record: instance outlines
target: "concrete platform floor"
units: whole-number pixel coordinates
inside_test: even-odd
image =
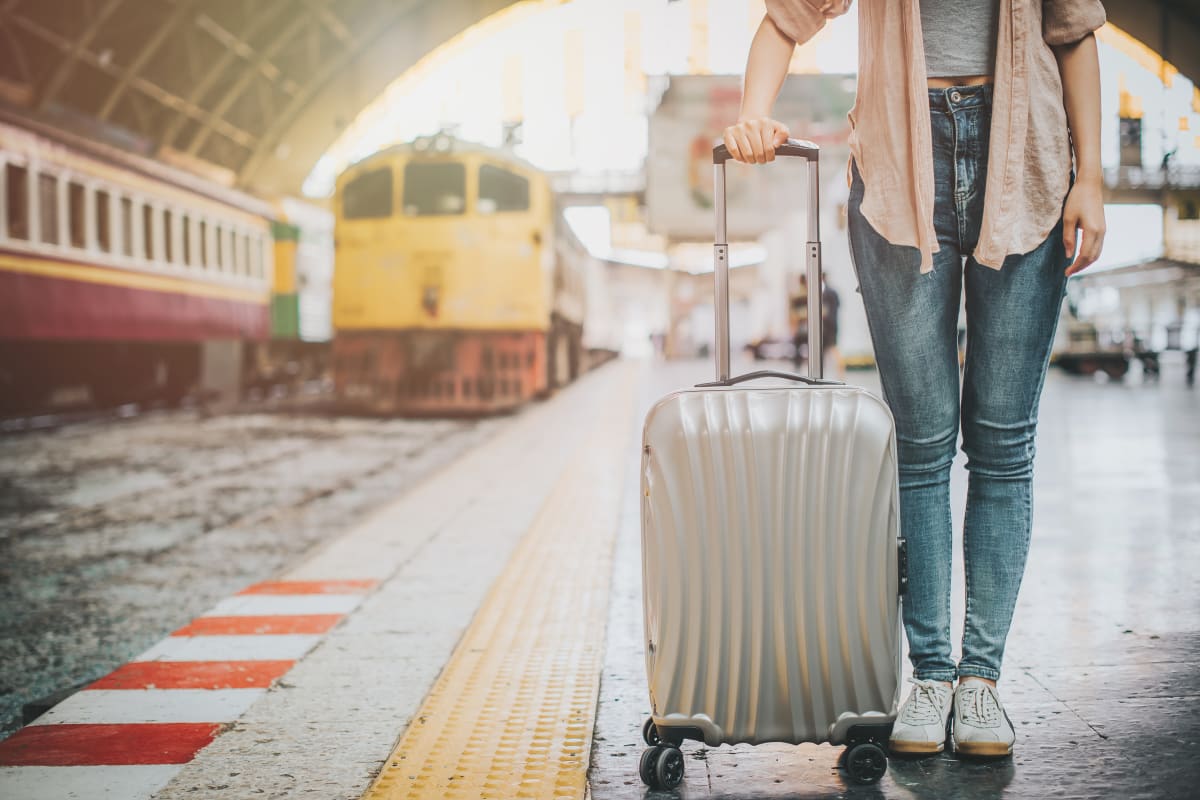
[[[1200,393],[1183,385],[1182,376],[1165,372],[1161,384],[1104,384],[1051,371],[1043,394],[1035,472],[1035,524],[1029,561],[999,688],[1018,733],[1014,757],[993,763],[968,762],[948,754],[917,761],[892,759],[888,775],[875,787],[850,786],[834,765],[840,748],[821,746],[708,747],[685,743],[685,784],[674,794],[686,798],[835,797],[934,798],[1200,798]],[[671,795],[647,791],[637,776],[641,724],[648,712],[642,656],[637,473],[632,469],[627,478],[590,782],[595,800]],[[955,638],[962,636],[961,520],[967,479],[960,454],[951,481],[956,533]],[[643,408],[672,387],[710,379],[708,363],[690,363],[659,369],[640,402]],[[879,391],[875,373],[851,372],[848,381]]]
[[[449,761],[423,761],[423,796],[703,797],[1064,798],[1183,798],[1200,796],[1200,397],[1166,370],[1159,385],[1100,384],[1051,373],[1042,405],[1032,554],[1000,687],[1019,732],[1015,758],[972,764],[950,756],[900,762],[877,787],[851,787],[835,768],[838,749],[825,746],[707,747],[686,743],[687,779],[677,792],[648,792],[637,776],[641,724],[648,711],[642,654],[637,463],[640,421],[650,403],[666,392],[710,378],[710,365],[700,361],[664,364],[616,363],[511,419],[469,452],[416,482],[399,498],[274,577],[284,585],[337,580],[365,587],[326,633],[308,638],[294,665],[268,688],[243,689],[244,704],[221,717],[158,693],[151,716],[221,724],[216,738],[178,764],[101,772],[79,767],[0,766],[0,798],[136,797],[287,797],[340,798],[412,796],[417,779],[401,769],[387,785],[375,778],[405,761],[396,740],[464,713],[457,705],[441,720],[437,695],[467,666],[498,660],[500,673],[483,675],[492,723],[471,726],[464,747],[451,746]],[[545,627],[571,591],[607,612],[607,623],[582,626],[560,618],[532,649],[545,648],[547,674],[575,679],[570,715],[539,704],[546,694],[520,675],[521,653],[499,659],[473,644],[504,628]],[[506,582],[529,582],[558,569],[584,579],[532,597],[539,600],[498,618]],[[105,714],[132,718],[136,708],[107,706],[116,694],[95,692],[63,708],[54,719],[112,722]],[[960,517],[966,481],[960,464],[954,472],[954,496]],[[583,660],[565,662],[554,649],[559,638]],[[223,600],[210,615],[252,613]],[[872,373],[851,373],[850,381],[876,388]],[[517,705],[530,724],[506,729]],[[491,771],[487,779],[463,773],[477,764]],[[200,645],[177,632],[172,647]],[[313,603],[292,598],[293,614]],[[520,562],[540,552],[537,570]]]

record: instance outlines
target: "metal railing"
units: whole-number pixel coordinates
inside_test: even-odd
[[[1170,165],[1166,168],[1158,167],[1126,166],[1112,167],[1104,169],[1104,184],[1110,189],[1129,190],[1151,190],[1174,189],[1191,190],[1200,189],[1200,165]]]
[[[574,194],[635,194],[645,190],[646,181],[644,172],[640,170],[631,171],[612,170],[596,173],[572,172],[555,172],[550,174],[550,181],[553,188],[557,193]]]

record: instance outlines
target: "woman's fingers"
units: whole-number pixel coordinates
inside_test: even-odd
[[[775,160],[775,128],[767,126],[762,126],[759,131],[760,137],[760,142],[763,149],[764,157],[764,162],[770,162]]]
[[[743,120],[726,128],[723,135],[723,140],[733,159],[745,163],[766,163],[774,160],[776,148],[784,142],[790,134],[786,126],[772,119],[764,117],[753,119]]]
[[[744,127],[739,127],[735,134],[737,136],[740,148],[745,156],[746,163],[761,163],[761,144],[756,137],[752,137],[748,129]]]
[[[1076,250],[1076,234],[1078,223],[1078,218],[1073,215],[1069,215],[1065,214],[1063,220],[1063,240],[1064,248],[1068,258],[1074,258]]]
[[[1089,226],[1085,224],[1081,228],[1080,244],[1079,251],[1074,260],[1067,270],[1067,276],[1073,275],[1086,269],[1098,260],[1102,250],[1105,231],[1095,226]]]
[[[1099,259],[1102,249],[1104,235],[1102,231],[1091,230],[1084,228],[1080,254],[1078,259],[1079,265],[1075,271],[1081,271],[1091,266]]]
[[[736,129],[732,126],[725,129],[723,137],[724,143],[732,158],[737,161],[744,161],[737,141],[732,132]]]
[[[762,135],[763,124],[761,120],[749,120],[744,122],[740,126],[744,136],[753,155],[751,159],[752,163],[764,163],[767,159],[766,151],[763,146]]]

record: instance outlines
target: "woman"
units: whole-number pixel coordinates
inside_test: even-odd
[[[884,392],[897,424],[902,535],[908,540],[910,583],[903,614],[915,679],[890,738],[893,752],[921,754],[942,752],[948,732],[955,751],[978,756],[1009,756],[1015,736],[995,685],[1030,542],[1032,469],[1037,408],[1067,277],[1091,265],[1100,254],[1105,229],[1101,194],[1099,68],[1094,32],[1106,19],[1099,0],[865,0],[859,3],[859,83],[851,116],[849,238]],[[733,158],[750,164],[770,161],[790,132],[769,116],[795,46],[809,40],[829,19],[849,11],[850,0],[766,0],[767,13],[750,47],[740,119],[723,134]],[[960,427],[969,476],[964,532],[966,616],[960,661],[951,659],[950,604],[952,537],[949,478]],[[966,293],[967,349],[960,396],[956,324],[963,289]]]

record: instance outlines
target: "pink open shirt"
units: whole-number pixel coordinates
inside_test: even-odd
[[[1072,160],[1060,72],[1051,46],[1076,42],[1105,23],[1105,13],[1100,0],[1001,0],[983,219],[974,258],[980,263],[999,270],[1008,254],[1028,253],[1042,243],[1058,221],[1068,187]],[[933,225],[934,185],[931,134],[919,0],[859,0],[859,75],[856,102],[850,113],[849,149],[862,177],[865,191],[861,209],[865,217],[888,242],[919,248],[921,273],[932,271],[932,253],[939,249]],[[807,41],[825,25],[820,0],[765,0],[768,15],[780,31],[800,44]]]

